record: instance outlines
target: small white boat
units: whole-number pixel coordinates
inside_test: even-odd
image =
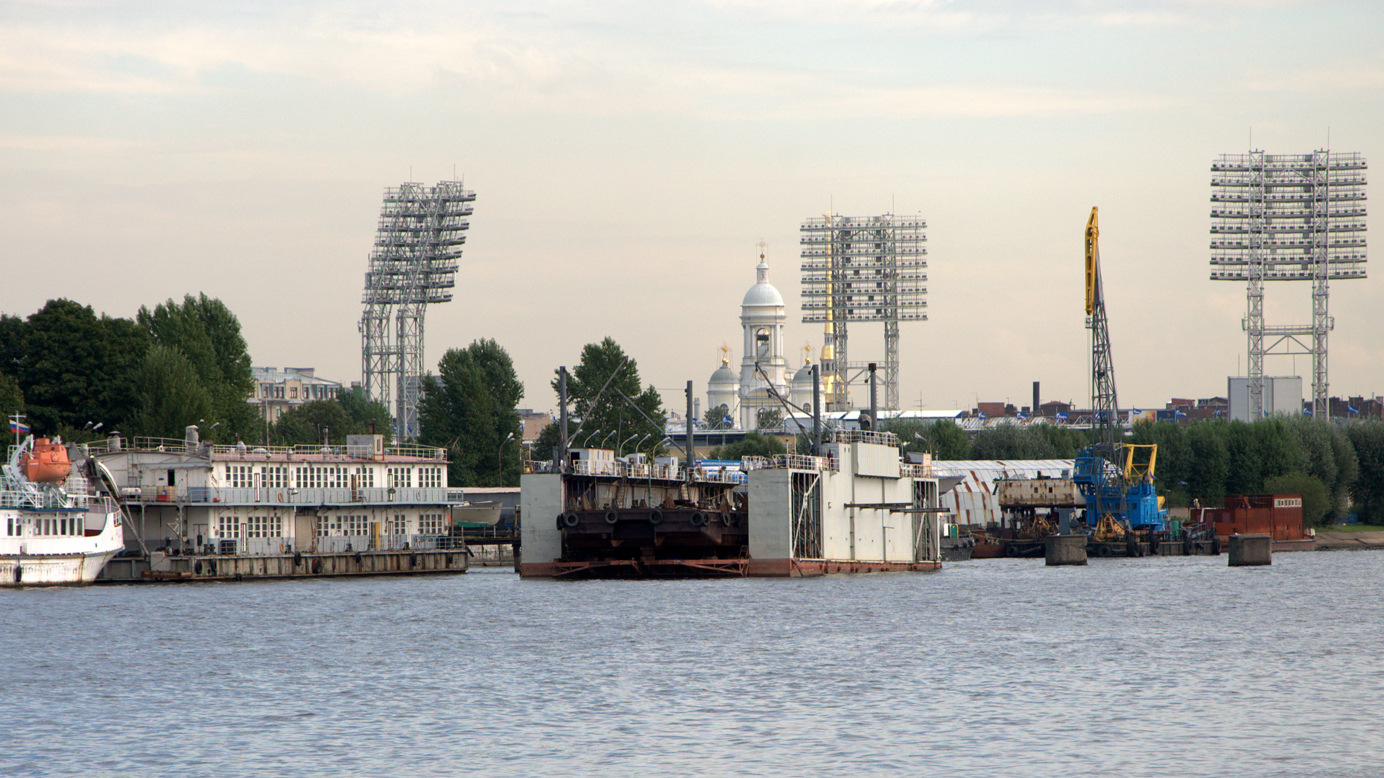
[[[454,505],[451,510],[452,518],[455,523],[479,524],[494,525],[499,521],[501,514],[501,506],[499,502],[490,501],[486,502],[467,503],[463,505]]]
[[[73,469],[62,441],[30,436],[20,445],[13,446],[0,478],[0,587],[91,583],[113,556],[123,549],[123,523],[120,508],[109,496],[96,494],[85,477]]]

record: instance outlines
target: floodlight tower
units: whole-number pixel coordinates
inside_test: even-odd
[[[1313,416],[1328,417],[1328,335],[1335,321],[1328,313],[1329,280],[1366,278],[1365,159],[1358,153],[1332,153],[1325,149],[1297,155],[1269,155],[1258,149],[1243,154],[1223,154],[1212,163],[1211,280],[1247,281],[1247,312],[1242,324],[1248,338],[1248,413],[1253,420],[1264,416],[1264,356],[1303,354],[1312,356]],[[1312,282],[1312,322],[1307,325],[1265,325],[1263,308],[1265,281],[1308,281]]]
[[[869,217],[847,217],[834,214],[805,220],[801,225],[802,265],[802,306],[804,323],[824,323],[825,330],[820,362],[825,375],[827,410],[849,410],[849,383],[866,369],[868,362],[849,362],[847,351],[847,327],[849,322],[882,322],[884,326],[885,356],[883,363],[886,409],[899,410],[899,326],[901,321],[926,321],[926,222],[920,217],[889,214]]]
[[[432,187],[410,182],[386,190],[374,249],[370,255],[363,298],[366,307],[360,325],[363,344],[362,356],[364,387],[369,397],[389,407],[393,404],[395,439],[412,440],[418,436],[417,409],[424,366],[424,316],[427,304],[451,301],[456,272],[475,195],[458,181],[443,181]]]

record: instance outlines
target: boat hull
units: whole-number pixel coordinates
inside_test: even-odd
[[[94,581],[108,562],[123,549],[123,527],[120,513],[115,510],[94,510],[84,515],[83,526],[93,528],[76,535],[9,537],[0,537],[0,588],[88,584]],[[16,523],[37,515],[23,511],[2,511],[0,517],[0,523],[5,523],[6,516]],[[45,516],[66,516],[72,521],[79,521],[82,514],[49,513]]]
[[[31,555],[0,557],[0,587],[64,585],[91,584],[110,559],[114,557],[118,549],[89,554],[51,555]]]

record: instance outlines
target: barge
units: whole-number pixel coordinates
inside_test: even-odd
[[[573,449],[555,462],[535,463],[521,481],[521,541],[519,571],[523,577],[591,578],[813,576],[839,572],[930,571],[941,568],[939,485],[928,463],[914,464],[900,460],[898,439],[889,433],[854,430],[833,430],[817,456],[745,457],[739,469],[690,467],[670,457],[650,461],[639,455],[617,460],[608,449]]]

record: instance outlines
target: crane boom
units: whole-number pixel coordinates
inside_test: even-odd
[[[1099,261],[1098,236],[1098,209],[1093,207],[1086,227],[1085,250],[1087,327],[1092,331],[1092,369],[1091,380],[1093,428],[1099,431],[1096,442],[1104,447],[1102,453],[1113,462],[1119,462],[1119,444],[1122,437],[1111,349]]]

